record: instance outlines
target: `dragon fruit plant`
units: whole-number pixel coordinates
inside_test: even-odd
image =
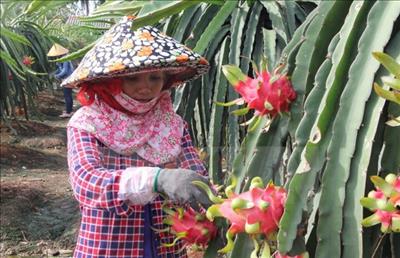
[[[370,210],[374,213],[362,221],[362,225],[366,227],[372,226],[381,223],[381,231],[385,233],[392,232],[400,232],[400,175],[396,175],[390,172],[384,179],[378,176],[372,176],[371,179],[376,189],[368,193],[368,197],[365,197],[360,200],[362,206]]]
[[[284,188],[275,185],[271,182],[265,187],[260,177],[252,178],[249,190],[239,194],[233,192],[237,182],[233,176],[231,185],[225,188],[225,192],[226,198],[217,197],[206,184],[197,181],[193,183],[207,192],[209,197],[215,204],[208,208],[206,215],[208,219],[212,221],[217,217],[223,217],[229,222],[230,226],[226,232],[227,245],[218,251],[222,253],[230,252],[233,248],[235,235],[242,232],[246,233],[252,238],[255,248],[250,257],[253,258],[260,257],[264,258],[271,257],[271,251],[276,250],[276,237],[279,221],[283,213],[287,193]],[[276,251],[273,257],[281,257]],[[307,257],[305,256],[296,256],[299,257]]]
[[[175,245],[178,240],[182,239],[184,242],[184,249],[188,246],[194,246],[199,249],[204,249],[207,245],[211,239],[215,238],[217,233],[217,229],[213,222],[212,222],[206,218],[205,213],[200,213],[196,211],[189,207],[187,208],[178,207],[174,209],[162,208],[168,215],[164,220],[165,224],[169,225],[168,231],[169,231],[176,236],[175,240],[169,244],[164,245],[168,247]]]
[[[223,103],[217,102],[217,104],[225,106],[240,105],[246,104],[246,107],[233,111],[234,114],[239,115],[246,115],[250,110],[254,110],[254,117],[243,125],[248,125],[254,121],[254,123],[249,130],[253,130],[261,120],[261,116],[267,116],[270,118],[265,127],[266,129],[275,116],[280,114],[289,112],[290,103],[296,99],[296,94],[287,76],[279,73],[279,66],[272,74],[267,70],[266,65],[262,64],[262,69],[259,73],[254,64],[253,67],[256,74],[256,78],[252,78],[242,73],[239,67],[232,65],[224,65],[222,71],[227,79],[234,88],[235,91],[241,95],[241,97],[228,103]]]

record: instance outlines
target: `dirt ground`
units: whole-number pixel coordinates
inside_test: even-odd
[[[78,205],[73,196],[68,180],[68,174],[66,158],[66,134],[65,127],[68,119],[57,118],[64,108],[62,93],[57,91],[54,95],[50,92],[42,92],[37,99],[38,107],[38,114],[27,121],[22,117],[17,121],[12,121],[9,125],[1,124],[0,129],[0,172],[1,178],[0,221],[1,225],[0,232],[0,257],[25,256],[37,257],[60,256],[71,256],[79,223],[79,214]]]
[[[22,117],[17,121],[13,121],[8,125],[0,124],[0,173],[1,179],[0,212],[0,257],[50,257],[54,256],[63,257],[72,257],[73,250],[80,218],[78,204],[75,200],[68,179],[68,173],[66,157],[67,152],[66,145],[66,125],[69,120],[57,117],[64,109],[62,92],[41,92],[37,99],[38,107],[38,114],[27,121]],[[189,250],[189,257],[196,258],[201,258],[203,253]]]

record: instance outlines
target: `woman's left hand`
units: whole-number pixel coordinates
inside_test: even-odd
[[[208,209],[207,208],[213,204],[208,197],[207,193],[191,182],[196,181],[201,181],[206,184],[211,186],[209,180],[205,177],[200,175],[194,171],[186,169],[162,169],[160,172],[157,184],[159,192],[163,193],[167,195],[170,200],[183,204],[189,203],[192,208],[199,211],[201,207]]]

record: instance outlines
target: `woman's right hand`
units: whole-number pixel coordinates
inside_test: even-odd
[[[205,191],[204,191],[192,183],[194,181],[201,181],[206,184],[210,185],[209,180],[205,177],[200,175],[193,170],[185,169],[162,169],[158,177],[157,183],[158,191],[167,195],[170,200],[183,204],[189,203],[191,207],[196,210],[200,210],[199,204],[206,209],[213,204],[208,197]]]

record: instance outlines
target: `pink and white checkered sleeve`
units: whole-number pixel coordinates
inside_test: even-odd
[[[190,169],[204,176],[208,176],[208,173],[195,148],[194,148],[188,127],[188,125],[185,121],[185,126],[183,136],[181,142],[182,153],[181,154],[179,158],[180,166],[181,168]]]
[[[133,212],[132,208],[125,202],[118,197],[119,187],[119,181],[124,170],[107,169],[102,166],[100,153],[97,147],[97,141],[95,137],[88,132],[72,127],[67,127],[68,143],[68,162],[71,184],[76,198],[81,205],[93,208],[101,208],[106,209],[119,215],[128,215]]]

